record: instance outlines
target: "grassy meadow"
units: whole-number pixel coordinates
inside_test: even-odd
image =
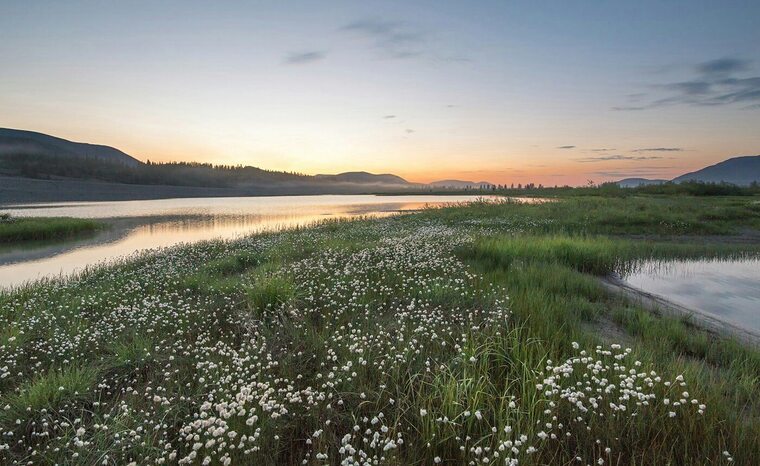
[[[597,278],[647,259],[757,255],[760,251],[760,200],[755,196],[710,197],[644,195],[636,196],[571,196],[546,203],[484,202],[386,218],[325,222],[309,227],[227,241],[205,242],[138,254],[67,280],[42,282],[0,294],[0,464],[206,464],[573,465],[628,465],[755,464],[760,447],[760,351],[705,333],[686,320],[662,318],[604,290]]]
[[[4,244],[28,241],[53,240],[64,239],[91,233],[103,228],[103,224],[94,220],[73,218],[55,217],[16,218],[6,214],[0,214],[0,244]]]

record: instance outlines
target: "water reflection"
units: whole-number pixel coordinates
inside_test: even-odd
[[[381,216],[433,206],[475,200],[476,196],[308,196],[233,198],[173,199],[140,201],[73,203],[7,207],[3,209],[15,216],[61,216],[108,219],[111,228],[93,237],[65,243],[43,243],[29,244],[0,251],[0,286],[6,288],[44,277],[70,274],[85,267],[141,250],[217,238],[233,238],[259,231],[268,231],[303,225],[330,218],[348,218],[367,215]]]
[[[254,215],[287,217],[293,215],[309,214],[315,216],[334,216],[338,214],[349,214],[354,215],[371,213],[377,211],[405,210],[422,207],[426,204],[439,205],[443,203],[465,202],[474,200],[479,196],[425,196],[323,195],[321,196],[288,196],[217,198],[169,199],[108,202],[70,202],[47,204],[7,206],[2,209],[16,216],[61,216],[89,218],[140,217],[163,216],[247,216]]]
[[[756,331],[760,332],[760,258],[752,258],[721,260],[707,260],[659,261],[645,262],[625,276],[625,281],[635,287],[660,296],[685,307],[702,310],[723,319]]]

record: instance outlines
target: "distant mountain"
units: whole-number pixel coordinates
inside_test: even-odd
[[[157,198],[183,196],[224,196],[391,193],[420,190],[427,187],[423,184],[413,183],[393,174],[374,174],[366,172],[349,172],[332,175],[307,175],[298,173],[265,170],[251,166],[232,166],[190,162],[144,163],[117,149],[106,146],[74,142],[37,132],[0,128],[0,204],[18,202],[45,202],[53,200],[100,200]]]
[[[390,174],[375,174],[361,171],[359,172],[346,172],[338,174],[319,174],[314,177],[318,180],[329,181],[343,183],[368,184],[373,185],[390,185],[409,186],[413,184],[396,175]]]
[[[753,156],[742,156],[731,158],[705,168],[679,176],[671,180],[638,178],[628,178],[620,180],[616,182],[620,187],[632,187],[661,184],[669,182],[678,183],[692,181],[707,183],[727,183],[742,186],[746,186],[754,182],[760,183],[760,155]]]
[[[695,181],[709,183],[719,183],[723,182],[743,186],[756,182],[760,183],[760,155],[753,156],[743,156],[731,158],[724,161],[687,174],[682,175],[671,180],[677,183],[689,181]]]
[[[5,128],[0,128],[0,175],[40,179],[62,179],[95,180],[115,183],[248,189],[287,190],[298,192],[305,190],[323,192],[391,192],[395,190],[430,188],[465,189],[493,184],[486,181],[441,180],[426,184],[410,182],[394,174],[375,174],[363,171],[347,172],[336,174],[319,174],[313,176],[264,170],[254,167],[215,167],[209,164],[183,163],[147,164],[113,147],[71,141],[37,132]]]
[[[669,180],[659,179],[633,178],[625,178],[627,179],[620,180],[616,182],[620,187],[635,187],[647,185],[654,185],[666,183]]]
[[[482,185],[492,185],[492,183],[485,181],[476,182],[451,179],[447,180],[441,180],[428,183],[428,186],[434,187],[445,188],[449,188],[462,189],[470,187],[479,187]]]
[[[37,132],[4,128],[0,128],[0,155],[13,154],[45,155],[59,157],[81,157],[119,163],[128,166],[140,166],[142,162],[119,150],[108,146],[75,142]]]

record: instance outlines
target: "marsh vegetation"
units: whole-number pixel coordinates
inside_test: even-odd
[[[643,259],[758,254],[760,246],[752,242],[716,242],[715,236],[735,239],[760,228],[760,204],[753,198],[636,197],[627,199],[578,197],[540,204],[484,202],[380,219],[337,221],[229,241],[204,242],[135,255],[65,280],[50,280],[0,294],[0,461],[10,464],[596,464],[752,464],[760,447],[760,351],[708,334],[684,320],[662,318],[603,290],[596,277]]]
[[[42,217],[30,218],[15,218],[8,214],[0,214],[0,243],[14,243],[28,241],[53,240],[69,238],[94,232],[104,227],[103,223],[90,219]]]

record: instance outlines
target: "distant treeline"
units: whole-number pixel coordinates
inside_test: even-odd
[[[17,154],[0,154],[0,174],[42,179],[69,178],[133,184],[225,188],[241,188],[268,185],[332,186],[335,182],[328,178],[322,178],[294,172],[271,171],[249,166],[215,165],[206,163],[186,162],[153,163],[149,162],[135,166],[129,166],[116,162],[93,158],[64,156]],[[636,187],[620,187],[617,183],[609,182],[580,187],[562,186],[546,187],[540,184],[494,185],[485,184],[462,188],[448,188],[425,186],[411,186],[407,189],[399,188],[399,194],[423,193],[427,194],[459,192],[541,196],[566,195],[580,195],[622,197],[640,194],[665,195],[726,196],[760,195],[760,187],[756,181],[749,186],[739,186],[728,183],[687,182],[677,183],[670,182],[654,185],[644,185]]]
[[[612,197],[624,197],[642,194],[659,195],[724,196],[743,196],[760,195],[760,186],[756,181],[748,186],[739,186],[728,183],[712,183],[693,181],[677,183],[670,182],[654,185],[643,185],[636,187],[622,187],[614,182],[610,182],[599,184],[592,184],[582,187],[560,186],[550,187],[536,186],[532,184],[517,188],[492,186],[491,191],[498,194],[509,195],[529,195],[540,196],[565,195],[578,195]]]
[[[637,193],[652,194],[684,194],[698,196],[739,196],[756,195],[760,194],[760,185],[756,181],[747,186],[740,186],[729,183],[714,183],[693,181],[677,183],[669,182],[656,185],[649,185],[630,188],[617,188],[623,190],[632,190]]]
[[[99,159],[82,157],[17,154],[0,155],[0,173],[39,179],[68,178],[95,180],[132,184],[216,187],[238,187],[250,185],[294,182],[299,183],[320,183],[317,178],[297,173],[270,171],[248,166],[215,165],[191,162],[147,163],[136,166],[128,166],[120,163]]]

